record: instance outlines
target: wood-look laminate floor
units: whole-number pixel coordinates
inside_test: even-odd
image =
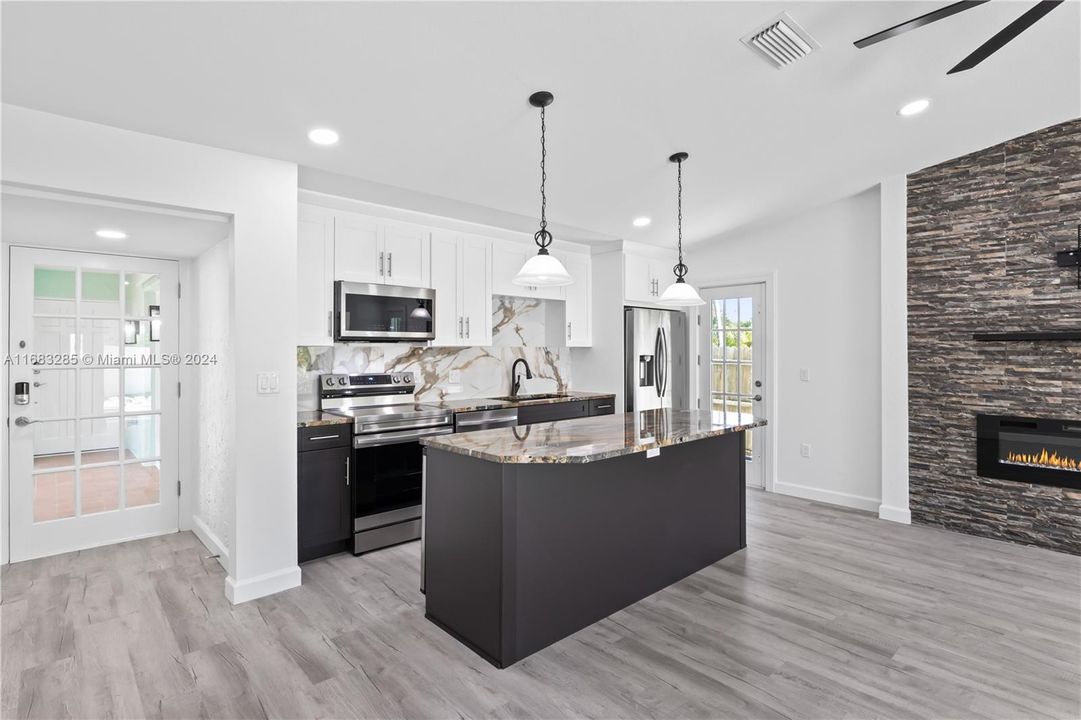
[[[493,668],[423,618],[423,597],[418,591],[419,547],[414,543],[357,558],[345,554],[305,565],[303,587],[232,608],[223,596],[223,572],[192,534],[184,533],[8,566],[2,573],[2,713],[5,718],[119,717],[306,718],[510,718],[779,718],[1078,718],[1081,711],[1081,558],[936,530],[887,523],[861,513],[787,497],[751,492],[747,549],[502,671]]]

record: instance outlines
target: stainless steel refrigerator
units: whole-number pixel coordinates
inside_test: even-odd
[[[625,403],[627,412],[659,408],[689,409],[690,405],[688,396],[690,371],[688,364],[689,343],[687,314],[681,311],[626,307],[625,313]]]

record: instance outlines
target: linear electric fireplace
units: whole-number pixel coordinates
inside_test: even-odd
[[[982,477],[997,478],[1070,488],[1081,489],[1081,420],[1069,420],[989,415],[977,415],[977,474]]]

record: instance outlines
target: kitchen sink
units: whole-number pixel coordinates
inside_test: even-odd
[[[570,396],[564,393],[539,393],[535,394],[520,394],[516,396],[503,396],[492,398],[496,400],[512,402],[518,401],[548,399],[566,398]]]

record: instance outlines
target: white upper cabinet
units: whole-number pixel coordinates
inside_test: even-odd
[[[488,346],[492,342],[491,241],[480,237],[436,230],[432,233],[431,248],[431,270],[432,286],[436,292],[435,338],[433,346]]]
[[[564,299],[563,286],[521,286],[513,283],[513,279],[521,269],[526,260],[537,252],[537,246],[531,243],[527,245],[513,242],[492,241],[492,294],[545,299]]]
[[[383,269],[381,265],[383,238],[383,226],[374,219],[350,213],[335,213],[334,261],[334,279],[352,282],[379,283],[383,282]]]
[[[592,303],[591,258],[588,254],[572,253],[558,253],[557,255],[575,282],[563,288],[565,295],[566,347],[587,347],[592,345]]]
[[[334,218],[332,212],[301,205],[298,209],[297,269],[298,283],[298,306],[297,317],[298,345],[327,346],[333,344],[332,316],[333,307],[334,251]]]
[[[344,281],[390,284],[414,287],[430,287],[430,229],[410,224],[379,220],[352,213],[336,212],[335,216],[334,277]]]
[[[420,226],[397,223],[386,223],[384,227],[383,246],[384,254],[383,283],[415,287],[430,287],[429,260],[431,230]]]
[[[624,293],[625,301],[652,304],[657,302],[666,286],[665,274],[671,266],[666,261],[641,254],[626,252],[624,256]]]

